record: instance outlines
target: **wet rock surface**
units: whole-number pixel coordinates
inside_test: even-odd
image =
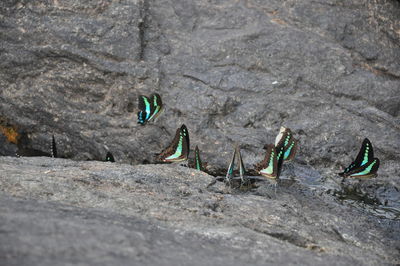
[[[10,242],[1,241],[1,258],[13,265],[32,265],[32,260],[44,265],[67,264],[71,253],[81,262],[94,261],[99,264],[125,264],[126,260],[161,265],[164,260],[172,264],[206,264],[241,265],[245,263],[366,264],[399,263],[400,164],[400,2],[379,0],[323,1],[272,0],[222,1],[149,0],[133,1],[20,1],[9,0],[0,2],[0,155],[45,156],[50,154],[51,135],[55,135],[59,156],[70,159],[0,157],[2,235],[9,237]],[[301,144],[294,163],[285,164],[282,174],[284,181],[275,188],[266,181],[251,191],[228,191],[221,182],[206,190],[212,176],[176,166],[154,165],[155,157],[169,142],[182,122],[189,128],[192,150],[197,144],[211,174],[220,176],[225,171],[235,143],[239,143],[247,170],[263,158],[265,144],[272,143],[281,125],[291,128]],[[346,180],[343,185],[336,175],[354,159],[365,136],[369,138],[381,163],[378,178],[362,181]],[[161,94],[165,108],[158,119],[145,126],[137,125],[137,96],[155,92]],[[44,238],[46,234],[59,236],[70,241],[59,248],[54,247],[54,237]],[[108,149],[114,154],[117,164],[84,161],[104,160]],[[82,241],[81,249],[88,246],[88,254],[74,247],[77,238]],[[166,246],[153,238],[160,234]],[[192,255],[184,258],[171,255],[183,253]],[[76,236],[75,228],[81,232],[95,232]],[[107,247],[95,243],[110,240]]]
[[[242,265],[246,263],[257,265],[273,264],[354,265],[394,264],[399,262],[400,221],[377,215],[365,208],[356,208],[337,199],[331,193],[316,187],[312,188],[297,181],[286,179],[276,186],[268,182],[258,182],[258,187],[248,191],[230,190],[220,182],[209,189],[205,189],[213,177],[199,171],[175,165],[148,165],[136,166],[99,162],[77,162],[61,159],[0,157],[1,176],[0,181],[0,227],[1,237],[0,246],[1,260],[8,265],[63,265],[70,262],[121,265],[136,262],[146,265],[176,264],[213,265]]]

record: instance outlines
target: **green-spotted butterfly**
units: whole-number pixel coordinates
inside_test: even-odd
[[[195,149],[194,162],[189,166],[191,167],[201,171],[204,171],[206,166],[206,163],[203,164],[200,157],[200,152],[198,146],[196,145]]]
[[[183,161],[188,159],[190,148],[189,132],[184,123],[181,127],[176,130],[176,133],[174,138],[171,144],[163,151],[158,155],[159,160],[163,161],[164,162],[178,162]]]
[[[242,158],[240,151],[240,149],[238,145],[236,145],[234,152],[230,161],[225,179],[226,182],[230,182],[233,178],[233,173],[235,166],[235,161],[237,156],[237,158],[239,170],[240,179],[242,180],[242,183],[244,183],[244,176],[246,172]]]
[[[366,137],[363,142],[360,150],[354,162],[353,162],[342,172],[337,174],[341,176],[346,177],[363,178],[376,177],[380,162],[378,158],[374,158],[373,149],[371,143]]]
[[[261,175],[271,179],[278,179],[280,175],[281,170],[284,158],[284,145],[280,145],[279,147],[275,147],[273,144],[269,144],[265,146],[266,150],[266,153],[265,157],[262,161],[255,165],[255,170]]]
[[[56,143],[54,135],[52,135],[51,151],[51,157],[56,158],[57,156],[57,152]]]
[[[138,105],[139,109],[138,116],[138,123],[142,125],[144,125],[149,121],[156,118],[162,111],[163,107],[161,97],[158,93],[154,93],[149,97],[142,95],[141,94],[138,98]]]
[[[283,159],[287,161],[288,161],[292,160],[295,156],[298,148],[298,140],[294,138],[292,133],[290,129],[289,128],[281,127],[279,133],[276,138],[275,142],[275,146],[278,150],[282,145],[284,148],[284,155]]]
[[[106,157],[105,161],[110,162],[115,162],[115,161],[114,157],[112,153],[108,151],[106,155]]]

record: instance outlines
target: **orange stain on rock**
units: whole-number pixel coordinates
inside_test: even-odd
[[[19,135],[15,128],[11,127],[7,127],[3,126],[0,125],[0,132],[4,135],[5,135],[8,141],[12,143],[16,144],[18,143],[18,139]]]

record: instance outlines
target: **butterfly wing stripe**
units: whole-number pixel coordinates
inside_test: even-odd
[[[225,179],[228,180],[230,180],[233,174],[233,172],[235,164],[234,162],[235,162],[236,155],[236,151],[234,151],[229,164],[227,172]]]
[[[256,169],[260,174],[269,178],[276,178],[277,170],[277,164],[275,146],[271,144],[267,144],[269,145],[266,145],[266,154],[264,159],[260,163],[256,165]]]
[[[138,114],[138,123],[143,124],[145,124],[146,121],[145,118],[147,116],[145,111],[139,111]]]
[[[292,160],[295,156],[297,151],[298,145],[298,140],[293,138],[292,137],[290,144],[286,150],[285,149],[284,156],[284,160]]]
[[[155,93],[150,96],[151,102],[151,115],[149,119],[150,120],[154,118],[154,119],[159,115],[162,110],[162,103],[161,96],[157,93]]]
[[[379,167],[380,162],[378,158],[375,158],[370,162],[366,164],[362,167],[357,169],[354,169],[350,174],[349,172],[348,176],[353,177],[358,177],[372,175],[376,174]]]
[[[144,119],[148,120],[150,116],[151,112],[151,105],[148,98],[147,97],[143,97],[143,100],[145,104],[145,110],[146,118]]]
[[[190,144],[189,133],[187,127],[183,124],[180,129],[180,130],[182,137],[182,155],[184,158],[188,158],[189,156],[190,148]]]
[[[195,167],[196,169],[201,171],[203,170],[202,163],[200,158],[199,149],[197,145],[196,144],[195,151]]]
[[[164,161],[182,161],[187,159],[188,158],[190,146],[189,145],[189,134],[187,129],[185,125],[182,125],[181,128],[177,129],[175,137],[171,145],[167,148],[166,152],[164,152],[159,156],[162,158],[164,154]]]
[[[140,111],[138,113],[138,123],[143,125],[149,120],[151,111],[151,107],[150,105],[149,98],[143,95],[140,95],[138,98],[138,107]]]
[[[163,161],[166,161],[166,157],[170,156],[175,153],[177,145],[178,145],[180,138],[180,131],[179,127],[176,131],[174,138],[170,144],[169,144],[167,148],[166,148],[159,154],[158,158]]]
[[[236,152],[238,157],[239,169],[239,173],[242,180],[243,180],[245,173],[245,169],[241,154],[239,146],[236,146]]]
[[[175,153],[165,158],[165,160],[171,160],[176,159],[182,155],[182,144],[183,138],[184,137],[180,136],[178,144],[176,148]]]
[[[276,178],[279,178],[283,163],[284,157],[284,147],[282,146],[278,148],[276,148],[277,157]]]
[[[357,169],[366,164],[370,161],[373,160],[373,151],[371,142],[366,138],[363,141],[361,148],[355,160],[341,173],[339,173],[339,175],[344,176],[348,176],[350,172],[352,172]]]
[[[354,162],[356,168],[357,167],[364,165],[370,161],[373,160],[373,152],[372,145],[368,138],[365,138],[362,143],[361,149],[360,150]]]

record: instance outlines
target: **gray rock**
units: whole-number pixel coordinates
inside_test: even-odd
[[[118,161],[136,164],[154,162],[154,155],[165,147],[177,128],[183,123],[189,127],[193,144],[199,144],[205,161],[217,169],[225,169],[234,142],[242,143],[249,167],[262,158],[262,145],[272,142],[282,124],[292,128],[301,142],[300,161],[308,163],[325,175],[346,166],[354,155],[364,137],[368,137],[377,149],[377,155],[382,161],[380,174],[385,179],[400,171],[398,148],[400,141],[399,113],[400,107],[400,69],[399,26],[397,17],[400,12],[400,5],[398,1],[336,1],[321,2],[309,1],[197,1],[191,4],[186,1],[165,1],[105,1],[93,3],[89,1],[50,2],[4,1],[0,4],[2,34],[0,40],[2,47],[0,73],[0,110],[2,124],[15,126],[21,134],[20,148],[49,152],[49,139],[54,132],[58,142],[60,155],[67,158],[104,160],[107,149],[112,151]],[[166,110],[155,123],[142,127],[136,123],[137,95],[148,95],[155,90],[162,95]],[[3,155],[11,155],[14,149],[0,150]]]
[[[331,193],[317,186],[306,185],[286,179],[276,187],[268,182],[259,182],[258,187],[248,191],[230,190],[219,182],[208,190],[206,186],[214,178],[202,172],[174,165],[149,165],[133,166],[115,163],[91,162],[79,162],[41,157],[31,158],[0,157],[0,262],[9,265],[67,265],[71,263],[105,265],[123,265],[135,263],[146,265],[185,265],[189,263],[196,265],[254,265],[276,264],[293,265],[388,265],[399,263],[399,239],[400,220],[386,217],[378,206],[355,206],[349,202],[339,200]]]
[[[115,214],[122,222],[112,232],[123,231],[145,220],[146,225],[134,228],[153,234],[147,223],[163,224],[166,242],[175,241],[175,229],[182,233],[182,242],[170,254],[200,249],[215,264],[273,263],[354,264],[398,263],[398,222],[400,206],[400,154],[400,45],[400,1],[347,1],[275,0],[223,1],[146,0],[136,1],[23,1],[7,0],[0,3],[0,155],[49,155],[51,135],[56,135],[59,156],[75,160],[104,160],[109,149],[118,162],[136,165],[75,162],[67,160],[1,158],[2,209],[6,212],[5,219],[24,205],[38,207],[37,214],[20,211],[21,215],[10,220],[21,221],[37,218],[38,232],[22,231],[32,237],[25,249],[27,257],[11,258],[7,262],[26,265],[37,259],[42,264],[55,265],[59,250],[48,251],[53,255],[40,257],[30,246],[38,242],[41,230],[47,227],[41,214],[59,224],[59,212],[49,213],[48,205],[59,211],[66,203],[72,211],[66,218],[71,229],[51,231],[68,237],[77,223],[82,230],[90,230],[79,213],[88,211],[91,220],[100,223],[94,230],[105,231],[98,237],[88,238],[87,244],[107,238],[106,228]],[[223,175],[235,143],[240,143],[247,170],[263,158],[263,144],[272,143],[281,125],[290,127],[301,144],[295,162],[283,165],[283,180],[296,179],[292,185],[279,185],[276,193],[267,183],[250,192],[227,194],[221,182],[209,191],[203,190],[212,177],[176,167],[161,165],[141,165],[155,162],[154,155],[165,148],[182,122],[189,128],[192,147],[199,145],[203,161],[207,162],[212,175]],[[364,137],[369,137],[381,162],[378,178],[365,181],[346,181],[342,186],[336,174],[353,161]],[[165,110],[158,120],[143,127],[136,123],[137,95],[148,95],[156,91],[162,95]],[[124,263],[124,258],[132,259],[134,252],[127,251],[126,255],[115,255],[115,261],[95,261],[99,264]],[[74,255],[82,258],[83,264],[94,259],[72,248]],[[11,128],[19,133],[17,144],[9,143]],[[17,250],[20,237],[14,234],[10,249]],[[51,237],[39,249],[47,250],[54,246]],[[216,253],[213,242],[228,248]],[[167,262],[187,264],[185,260],[171,259]],[[191,257],[202,265],[203,257]],[[142,241],[145,246],[157,245],[150,241]],[[96,249],[93,254],[101,257],[103,253]],[[160,258],[169,253],[160,250]],[[161,264],[162,260],[153,259],[154,264]]]

